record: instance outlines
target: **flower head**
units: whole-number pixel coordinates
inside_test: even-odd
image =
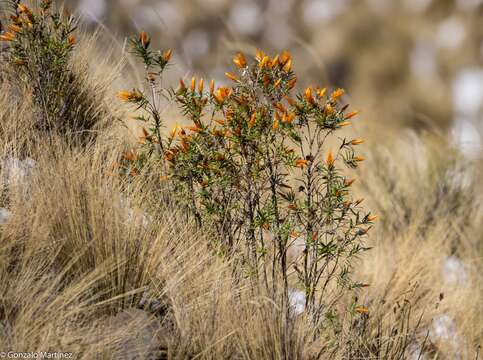
[[[348,120],[358,115],[359,113],[359,111],[354,111],[350,113],[345,116],[345,119]]]
[[[326,162],[329,167],[332,167],[334,163],[334,159],[332,151],[329,151],[329,152],[327,156]]]
[[[364,141],[363,139],[355,139],[351,141],[350,144],[353,145],[359,145],[365,142]]]
[[[303,168],[307,167],[308,163],[308,160],[303,159],[300,159],[296,160],[296,167]]]
[[[318,87],[316,90],[317,95],[321,98],[324,97],[327,91],[327,88],[322,88]]]
[[[213,95],[215,90],[215,81],[212,79],[210,83],[210,87],[209,85],[210,90],[210,94]]]
[[[290,61],[292,60],[292,56],[290,52],[284,50],[281,54],[280,53],[279,60],[280,64],[285,65]]]
[[[141,31],[139,40],[141,43],[145,48],[149,47],[150,41],[150,39],[148,35],[145,31]]]
[[[247,62],[245,57],[244,54],[240,53],[238,53],[233,60],[233,61],[238,68],[242,69],[246,67],[247,66]]]
[[[285,64],[283,67],[283,70],[287,73],[291,71],[292,67],[292,59],[289,59]]]
[[[341,97],[343,94],[344,96],[345,91],[343,89],[339,88],[338,89],[334,91],[331,95],[332,100],[334,101]]]
[[[355,311],[360,314],[366,315],[369,314],[369,309],[363,306],[359,306],[355,308]]]
[[[3,33],[5,34],[0,35],[0,41],[14,41],[15,39],[15,34],[10,32]]]
[[[8,27],[9,31],[12,33],[21,33],[22,31],[22,30],[21,26],[13,24],[10,24]]]
[[[223,103],[226,98],[227,97],[231,94],[231,90],[229,88],[219,87],[221,88],[217,89],[214,95],[216,99],[219,103]]]
[[[75,36],[71,34],[70,36],[69,34],[67,41],[68,39],[68,43],[70,47],[71,46],[75,45],[76,41]]]
[[[139,101],[143,99],[143,95],[135,91],[122,91],[118,92],[118,98],[123,101],[128,102],[135,102]]]
[[[250,118],[249,123],[248,121],[248,126],[249,128],[253,128],[256,122],[256,115],[258,114],[254,113],[253,113]]]
[[[228,78],[233,81],[237,82],[238,80],[238,79],[233,73],[227,72],[226,71],[225,76]]]
[[[310,87],[306,88],[306,89],[304,93],[304,97],[307,102],[311,104],[314,104],[314,99],[312,95],[312,88]]]
[[[162,54],[162,58],[167,62],[171,59],[172,55],[172,49],[169,49],[165,51]]]

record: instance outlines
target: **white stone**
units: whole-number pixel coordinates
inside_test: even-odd
[[[346,11],[350,4],[350,0],[311,0],[313,1],[308,1],[304,4],[303,15],[306,23],[313,26],[318,26],[322,22],[328,22],[334,19]]]
[[[159,359],[159,350],[167,346],[166,332],[160,324],[160,320],[145,311],[137,309],[128,309],[122,311],[115,316],[107,320],[105,324],[104,333],[108,336],[115,339],[119,338],[116,342],[117,344],[114,355],[116,359],[124,360]]]
[[[11,213],[10,211],[4,208],[0,208],[0,225],[7,223],[12,214]]]
[[[104,14],[106,10],[106,4],[105,0],[81,0],[78,6],[79,11],[88,21],[93,22],[97,22]]]
[[[428,78],[433,77],[437,74],[437,66],[435,53],[433,48],[430,43],[422,41],[418,41],[411,51],[410,54],[410,62],[411,70],[415,76],[420,77],[424,77]]]
[[[440,47],[444,48],[453,49],[459,47],[463,42],[465,38],[466,34],[465,25],[462,20],[455,17],[450,17],[443,21],[439,26],[437,30],[436,37],[436,42]]]
[[[483,68],[477,67],[468,67],[461,70],[455,77],[453,81],[453,102],[454,108],[457,113],[464,114],[470,116],[476,116],[483,106]]]
[[[443,264],[442,273],[443,278],[445,282],[449,285],[463,284],[468,281],[468,272],[466,264],[459,259],[455,256],[450,256],[445,259]]]
[[[305,300],[306,302],[305,294],[301,291],[294,289],[289,289],[289,299],[290,305],[295,315],[299,315],[303,313],[305,310]]]
[[[263,24],[263,20],[261,17],[261,12],[259,6],[256,2],[250,1],[236,2],[230,13],[230,20],[228,23],[233,26],[236,31],[242,34],[247,35],[252,35],[258,32]]]
[[[13,157],[0,160],[0,171],[1,175],[0,184],[3,184],[3,186],[7,186],[24,185],[27,177],[31,174],[33,170],[36,166],[36,161],[30,158],[23,160],[23,161]]]

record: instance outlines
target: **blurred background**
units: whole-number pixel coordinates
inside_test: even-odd
[[[88,29],[105,27],[110,37],[122,44],[124,39],[142,29],[150,33],[155,47],[174,49],[177,76],[196,74],[224,83],[223,74],[231,64],[231,57],[237,50],[254,54],[256,47],[272,54],[288,48],[295,57],[295,69],[303,86],[315,84],[342,87],[348,91],[350,102],[362,110],[365,119],[379,126],[403,126],[421,132],[430,129],[441,132],[469,156],[482,158],[481,136],[483,132],[483,0],[182,0],[67,0],[66,5],[80,15]]]

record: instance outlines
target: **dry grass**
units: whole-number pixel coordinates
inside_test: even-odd
[[[374,248],[361,258],[356,268],[356,278],[371,285],[358,293],[358,301],[369,308],[369,315],[348,316],[344,310],[353,299],[340,299],[340,322],[319,333],[303,315],[284,325],[278,306],[261,292],[254,292],[245,279],[232,274],[230,265],[210,252],[209,241],[188,222],[183,214],[167,205],[152,202],[151,191],[159,191],[157,182],[142,174],[133,183],[125,183],[122,178],[109,172],[110,166],[131,139],[119,139],[120,127],[111,126],[106,128],[95,144],[82,149],[73,148],[54,135],[40,134],[34,130],[29,93],[13,93],[6,82],[0,84],[0,159],[32,157],[37,163],[29,175],[1,185],[0,207],[8,208],[13,215],[0,228],[0,319],[1,323],[0,348],[21,351],[73,351],[82,359],[125,359],[127,350],[138,351],[128,342],[151,326],[158,330],[155,340],[159,358],[240,359],[417,359],[422,347],[421,359],[472,359],[483,342],[483,309],[481,181],[476,181],[481,164],[458,157],[443,142],[409,134],[392,141],[390,134],[364,130],[368,143],[379,144],[366,150],[369,161],[360,173],[357,191],[380,214],[381,222],[374,228],[369,241]],[[101,104],[110,104],[105,121],[113,124],[123,111],[111,100],[114,90],[97,92]],[[132,308],[142,308],[149,321],[114,321],[115,315]],[[112,77],[90,76],[92,88],[107,89]],[[448,257],[464,265],[463,272],[448,270]],[[437,335],[434,327],[445,323],[448,334]],[[0,180],[7,177],[6,165],[0,165]],[[90,58],[84,53],[78,57],[79,64]]]

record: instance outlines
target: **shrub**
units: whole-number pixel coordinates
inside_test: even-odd
[[[35,106],[35,128],[46,133],[55,132],[65,136],[68,140],[79,140],[84,143],[93,137],[93,132],[100,123],[103,116],[97,94],[89,88],[85,73],[75,70],[72,61],[73,54],[76,44],[76,20],[73,16],[63,13],[52,5],[50,0],[42,0],[32,9],[18,0],[7,0],[10,10],[10,22],[4,31],[0,36],[0,40],[7,45],[1,60],[10,70],[7,75],[12,82],[29,91],[32,95],[32,99]]]
[[[354,258],[366,250],[362,242],[376,217],[361,210],[361,200],[352,200],[349,189],[354,181],[343,174],[340,167],[355,168],[365,159],[356,155],[356,146],[364,141],[335,136],[339,130],[348,125],[357,112],[347,112],[348,106],[340,104],[344,91],[339,88],[330,93],[326,89],[307,87],[303,93],[292,94],[297,80],[292,68],[292,56],[286,51],[272,58],[259,50],[254,60],[248,61],[242,53],[233,59],[238,72],[225,74],[235,84],[231,87],[216,87],[213,80],[206,91],[203,79],[192,78],[188,87],[182,79],[177,90],[162,88],[161,77],[170,60],[171,51],[157,52],[151,50],[149,36],[143,32],[139,38],[132,41],[134,52],[144,62],[149,92],[137,89],[118,93],[121,99],[145,111],[137,118],[149,124],[149,129],[144,129],[143,146],[139,152],[124,155],[131,173],[148,159],[159,161],[161,179],[166,182],[166,187],[182,205],[189,209],[199,226],[216,232],[215,248],[225,256],[237,259],[248,276],[270,289],[273,296],[282,294],[283,303],[287,305],[289,289],[296,279],[305,294],[306,308],[316,322],[328,313],[328,291],[337,283],[340,288],[356,288],[364,285],[352,282],[349,275]],[[163,129],[159,99],[163,95],[176,102],[191,126],[177,126],[167,133]],[[301,242],[303,250],[289,258],[289,250]],[[355,307],[356,311],[365,312],[364,308]],[[329,147],[329,140],[338,143]]]

